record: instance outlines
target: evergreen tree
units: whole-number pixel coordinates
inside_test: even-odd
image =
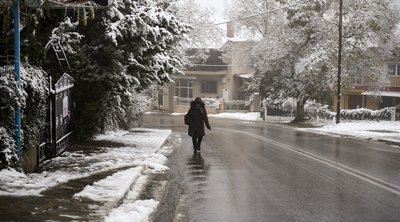
[[[92,10],[79,8],[72,11],[51,11],[43,13],[44,17],[39,17],[39,24],[29,33],[40,33],[40,36],[54,37],[59,38],[69,61],[71,70],[61,70],[58,65],[51,50],[40,53],[47,58],[43,61],[34,61],[41,64],[56,80],[65,71],[75,78],[74,92],[76,103],[75,117],[76,135],[81,139],[89,138],[96,133],[117,128],[128,128],[140,124],[141,120],[141,114],[145,111],[147,98],[146,89],[154,82],[161,85],[172,81],[171,76],[183,74],[178,68],[183,65],[179,55],[175,51],[189,30],[189,26],[182,23],[173,15],[169,11],[169,3],[161,0],[157,1],[142,0],[132,1],[115,0],[110,8],[102,10],[96,10],[94,16]],[[39,57],[34,55],[27,56],[34,60]],[[41,46],[47,43],[42,41]]]
[[[154,82],[161,85],[172,81],[171,76],[183,74],[178,68],[182,65],[182,61],[175,52],[176,48],[183,39],[189,27],[179,21],[167,10],[169,5],[163,1],[152,1],[148,0],[130,1],[115,0],[111,9],[98,12],[93,21],[88,21],[87,25],[78,25],[76,30],[84,36],[79,43],[73,46],[74,52],[69,54],[73,74],[77,82],[77,114],[78,118],[77,125],[81,126],[79,135],[90,136],[94,133],[119,127],[127,128],[140,123],[140,116],[146,108],[144,91]]]

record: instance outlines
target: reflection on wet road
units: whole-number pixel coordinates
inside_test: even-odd
[[[205,167],[205,163],[201,153],[195,153],[192,157],[188,158],[186,165],[187,166],[187,170],[184,181],[187,185],[188,189],[188,196],[190,197],[188,200],[188,209],[191,211],[192,215],[201,215],[203,209],[204,203],[208,197],[207,193],[208,189],[207,169]]]
[[[303,133],[287,128],[257,124],[241,123],[237,121],[210,119],[213,130],[207,133],[204,139],[201,155],[193,156],[190,138],[186,134],[186,128],[183,124],[182,117],[154,116],[146,124],[150,127],[162,127],[171,128],[182,135],[182,143],[175,153],[173,170],[183,177],[182,181],[183,191],[187,196],[187,215],[190,221],[400,221],[400,149],[381,143],[339,138]],[[160,124],[159,119],[164,119],[164,124]]]

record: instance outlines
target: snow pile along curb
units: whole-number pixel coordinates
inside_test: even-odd
[[[142,173],[143,167],[139,165],[138,167],[132,168],[122,171],[117,172],[111,176],[109,176],[104,179],[93,183],[93,185],[88,185],[80,192],[73,195],[73,198],[80,199],[84,198],[102,202],[111,202],[115,204],[126,195],[126,193],[130,188],[135,181]]]
[[[134,222],[148,221],[150,217],[150,216],[155,210],[158,206],[159,202],[151,199],[149,200],[138,200],[133,203],[130,203],[122,205],[118,208],[112,210],[110,214],[105,219],[106,222],[127,222],[136,221]]]

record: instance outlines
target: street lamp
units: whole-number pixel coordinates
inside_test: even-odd
[[[336,122],[337,124],[340,123],[340,110],[341,90],[341,81],[342,61],[342,25],[343,15],[342,10],[343,4],[343,0],[339,0],[339,34],[338,53],[338,72],[337,76],[338,80],[337,85],[337,109]]]

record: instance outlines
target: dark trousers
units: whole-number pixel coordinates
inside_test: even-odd
[[[197,137],[193,136],[192,139],[194,149],[199,149],[200,151],[200,147],[202,140],[203,136],[199,136]]]

